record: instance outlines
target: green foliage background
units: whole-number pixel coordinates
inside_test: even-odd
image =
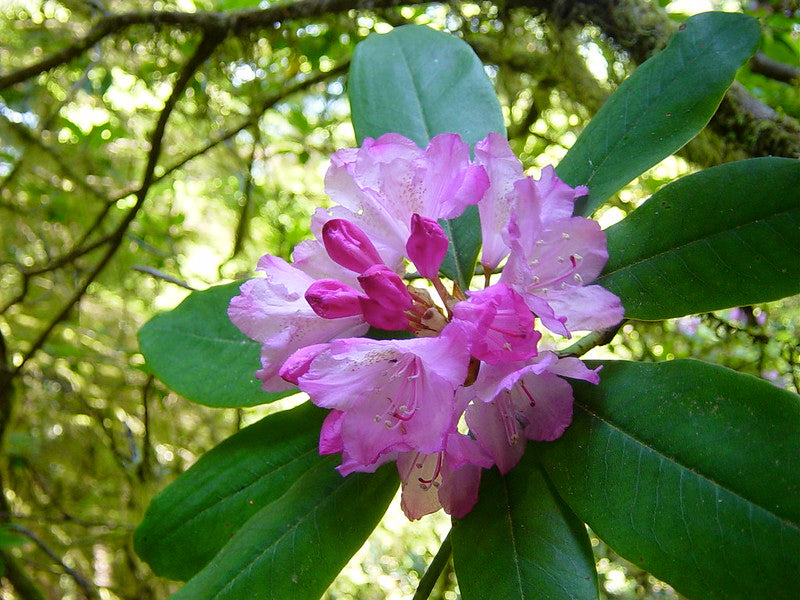
[[[17,84],[0,85],[0,479],[0,595],[14,598],[166,598],[177,586],[153,576],[132,551],[131,534],[153,495],[210,448],[273,408],[213,409],[190,404],[161,386],[146,370],[134,334],[153,314],[177,304],[188,291],[250,276],[258,256],[267,252],[288,258],[292,247],[307,235],[308,213],[325,202],[323,180],[327,158],[336,148],[355,145],[343,75],[356,43],[371,33],[409,22],[427,24],[461,35],[483,59],[502,103],[511,144],[529,170],[558,161],[608,95],[647,55],[658,48],[685,17],[686,2],[626,2],[618,10],[637,10],[642,29],[615,37],[602,23],[547,2],[429,4],[364,10],[356,1],[322,17],[315,13],[265,26],[201,35],[197,27],[146,23],[120,28],[63,65]],[[651,361],[695,357],[765,378],[786,389],[800,392],[800,300],[794,297],[781,302],[656,323],[628,322],[602,356]],[[677,175],[734,159],[765,154],[800,155],[798,84],[767,77],[761,65],[741,70],[739,85],[701,138],[624,188],[597,217],[608,227]],[[252,1],[182,0],[175,2],[14,0],[0,4],[0,78],[71,45],[108,11],[230,11],[256,8]],[[443,523],[437,516],[409,526],[393,511],[327,594],[331,598],[393,598],[408,596],[436,548]],[[761,18],[763,55],[800,70],[800,18],[789,3],[773,2],[744,7]],[[670,589],[616,557],[595,538],[602,593],[609,598],[676,598]],[[158,124],[183,71],[188,77],[166,123],[159,157],[152,151]],[[456,598],[457,588],[450,573],[439,583],[439,597]],[[717,2],[708,7],[743,10],[737,3]],[[763,117],[756,132],[745,126],[755,114]],[[193,55],[205,60],[189,72]],[[609,14],[610,28],[625,15]]]

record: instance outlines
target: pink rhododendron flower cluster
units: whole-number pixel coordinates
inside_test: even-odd
[[[618,298],[600,286],[590,285],[607,261],[605,236],[595,221],[572,216],[574,199],[588,192],[584,187],[572,188],[559,180],[552,168],[545,168],[538,181],[526,176],[504,137],[493,133],[477,144],[471,160],[468,146],[455,133],[436,136],[424,150],[400,135],[389,134],[334,153],[325,188],[336,206],[312,215],[313,239],[296,246],[291,264],[272,256],[263,257],[257,266],[267,277],[247,281],[230,303],[229,317],[247,335],[262,343],[262,369],[256,372],[266,391],[280,391],[297,385],[317,405],[331,410],[320,431],[320,454],[342,453],[340,473],[371,472],[389,461],[396,461],[402,482],[402,507],[411,520],[442,508],[457,518],[467,514],[476,502],[482,469],[495,465],[505,474],[519,461],[528,439],[546,441],[558,438],[571,422],[573,394],[566,377],[598,383],[598,374],[576,358],[563,358],[542,347],[538,322],[555,334],[569,337],[573,331],[603,328],[617,324],[624,314]],[[481,259],[487,285],[481,290],[462,290],[441,280],[439,270],[450,243],[438,220],[456,218],[470,205],[478,205],[483,243]],[[363,338],[369,327],[406,334],[396,339]]]

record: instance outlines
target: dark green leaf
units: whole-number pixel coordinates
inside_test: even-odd
[[[337,456],[324,458],[317,463],[280,498],[263,508],[250,519],[212,561],[171,598],[177,600],[317,600],[372,531],[384,513],[397,488],[397,472],[394,464],[386,465],[373,474],[352,474],[344,478],[333,468],[339,460]]]
[[[400,133],[424,148],[435,135],[448,132],[457,133],[472,146],[491,132],[505,133],[503,115],[493,88],[480,61],[469,46],[459,39],[423,26],[409,25],[397,28],[386,34],[373,34],[356,47],[350,69],[349,94],[353,124],[359,144],[365,137],[376,137],[391,132]],[[441,271],[466,289],[473,272],[480,244],[480,233],[476,210],[468,210],[459,218],[443,224],[451,243]]]
[[[755,50],[760,34],[757,21],[742,14],[717,12],[699,14],[687,20],[684,29],[675,33],[666,49],[643,63],[615,92],[591,121],[557,168],[558,176],[571,185],[588,185],[590,192],[588,198],[576,202],[576,214],[588,215],[628,182],[683,146],[703,128],[712,116],[739,68]]]
[[[471,146],[491,132],[505,133],[504,121],[497,97],[480,61],[469,46],[458,38],[423,26],[407,25],[385,34],[373,34],[356,46],[349,74],[349,96],[354,129],[359,143],[366,137],[375,137],[392,132],[402,134],[424,148],[435,135],[448,132],[457,133]]]
[[[157,315],[139,330],[140,348],[152,372],[171,389],[194,402],[213,407],[236,407],[251,406],[270,402],[295,392],[265,393],[253,375],[260,366],[260,344],[244,336],[230,321],[227,315],[227,307],[231,298],[238,293],[240,282],[212,287],[203,291],[191,293],[176,309]]]
[[[450,241],[446,255],[440,268],[441,272],[460,285],[462,290],[467,290],[472,278],[480,249],[481,239],[480,219],[477,207],[469,206],[461,216],[455,219],[447,220],[442,219],[440,222]]]
[[[604,363],[600,386],[573,383],[576,398],[574,421],[560,440],[538,446],[547,473],[566,502],[594,531],[622,556],[674,586],[681,593],[696,600],[751,600],[757,598],[793,600],[800,596],[800,397],[755,378],[695,361],[682,360],[653,364],[612,361]]]
[[[726,164],[685,177],[664,187],[627,218],[607,230],[609,259],[603,275],[597,282],[621,297],[628,317],[646,320],[661,319],[778,299],[800,293],[800,263],[796,251],[800,246],[800,162],[791,159],[761,158]]]
[[[559,497],[537,463],[533,452],[528,452],[518,466],[504,478],[496,470],[484,471],[479,502],[465,518],[455,523],[452,534],[454,561],[460,589],[464,600],[496,598],[506,600],[570,600],[597,599],[598,593],[594,560],[586,528]]]
[[[320,428],[325,412],[307,403],[295,409],[271,415],[237,433],[206,454],[193,466],[154,498],[134,537],[135,550],[159,576],[186,581],[209,562],[248,519],[266,505],[280,497],[308,470],[322,461],[317,449]]]

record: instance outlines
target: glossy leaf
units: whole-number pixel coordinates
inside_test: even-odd
[[[598,283],[621,297],[628,317],[646,320],[662,319],[774,300],[800,293],[800,263],[796,250],[800,245],[800,164],[796,159],[760,158],[722,165],[685,177],[662,188],[627,218],[607,230],[609,261]]]
[[[753,54],[760,38],[759,26],[755,19],[736,13],[708,12],[689,18],[682,29],[675,33],[666,49],[642,63],[614,93],[590,122],[557,168],[558,176],[571,185],[588,185],[590,193],[587,198],[576,202],[576,214],[589,215],[608,198],[638,175],[679,149],[697,134],[711,118],[740,66]]]
[[[328,455],[319,461],[281,497],[263,508],[248,521],[214,559],[171,598],[177,600],[317,600],[372,531],[384,513],[397,488],[397,472],[394,464],[386,465],[373,474],[356,473],[343,478],[334,468],[341,457]]]
[[[682,360],[654,364],[605,361],[599,387],[575,382],[575,419],[560,440],[536,445],[546,470],[562,498],[594,531],[622,556],[674,586],[682,594],[695,600],[750,600],[757,598],[792,600],[800,595],[800,397],[755,378],[696,361]]]
[[[271,415],[235,434],[207,453],[194,465],[152,500],[144,519],[136,531],[133,541],[137,554],[148,563],[157,575],[178,580],[187,580],[208,563],[231,538],[243,524],[265,506],[281,496],[308,470],[322,461],[317,449],[320,428],[325,412],[308,403],[294,409]]]
[[[375,138],[388,132],[400,133],[424,148],[434,135],[451,132],[457,133],[471,146],[491,132],[505,133],[504,121],[497,97],[479,59],[465,42],[455,37],[424,26],[406,25],[385,34],[373,34],[356,46],[349,74],[349,95],[353,125],[359,145],[365,137]]]
[[[479,502],[465,518],[455,522],[452,535],[454,563],[462,597],[466,600],[482,600],[488,598],[511,600],[539,599],[546,600],[597,600],[598,592],[594,560],[586,528],[559,497],[537,463],[533,452],[527,452],[520,464],[505,477],[495,469],[483,472]]]
[[[260,366],[260,344],[244,336],[230,321],[227,315],[227,307],[231,297],[237,294],[241,283],[231,283],[192,293],[173,310],[159,314],[142,327],[138,334],[141,351],[153,373],[169,388],[193,402],[214,407],[242,407],[267,403],[295,392],[268,393],[262,390],[260,382],[253,375]]]
[[[424,148],[435,135],[448,132],[457,133],[472,146],[491,132],[505,133],[503,115],[493,88],[480,61],[469,46],[458,38],[423,26],[407,25],[385,34],[373,34],[355,48],[349,76],[349,93],[353,126],[359,143],[366,137],[377,137],[389,132],[400,133]],[[451,242],[441,271],[466,289],[474,269],[480,245],[480,229],[476,210],[469,210],[459,218],[442,224]]]

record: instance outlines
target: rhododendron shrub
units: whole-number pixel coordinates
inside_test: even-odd
[[[598,598],[598,583],[585,523],[619,554],[668,582],[688,598],[797,598],[800,584],[800,399],[768,383],[699,361],[648,363],[583,359],[587,352],[610,341],[624,320],[660,320],[779,299],[800,292],[800,163],[783,158],[752,159],[711,168],[669,183],[620,222],[604,231],[590,215],[620,188],[697,135],[759,40],[758,26],[744,15],[708,13],[691,18],[662,52],[643,64],[610,98],[558,165],[530,170],[516,157],[505,135],[502,112],[481,64],[464,41],[424,27],[407,25],[359,44],[350,69],[349,90],[357,146],[334,152],[325,180],[326,204],[309,217],[311,237],[296,247],[289,262],[266,254],[257,264],[258,277],[193,293],[179,307],[152,320],[139,333],[144,356],[155,375],[190,400],[217,407],[253,406],[303,391],[310,401],[266,417],[217,446],[155,498],[135,536],[136,551],[162,576],[187,581],[177,599],[317,599],[372,531],[399,488],[401,509],[412,520],[443,509],[454,524],[414,597],[426,597],[451,552],[463,598]]]

